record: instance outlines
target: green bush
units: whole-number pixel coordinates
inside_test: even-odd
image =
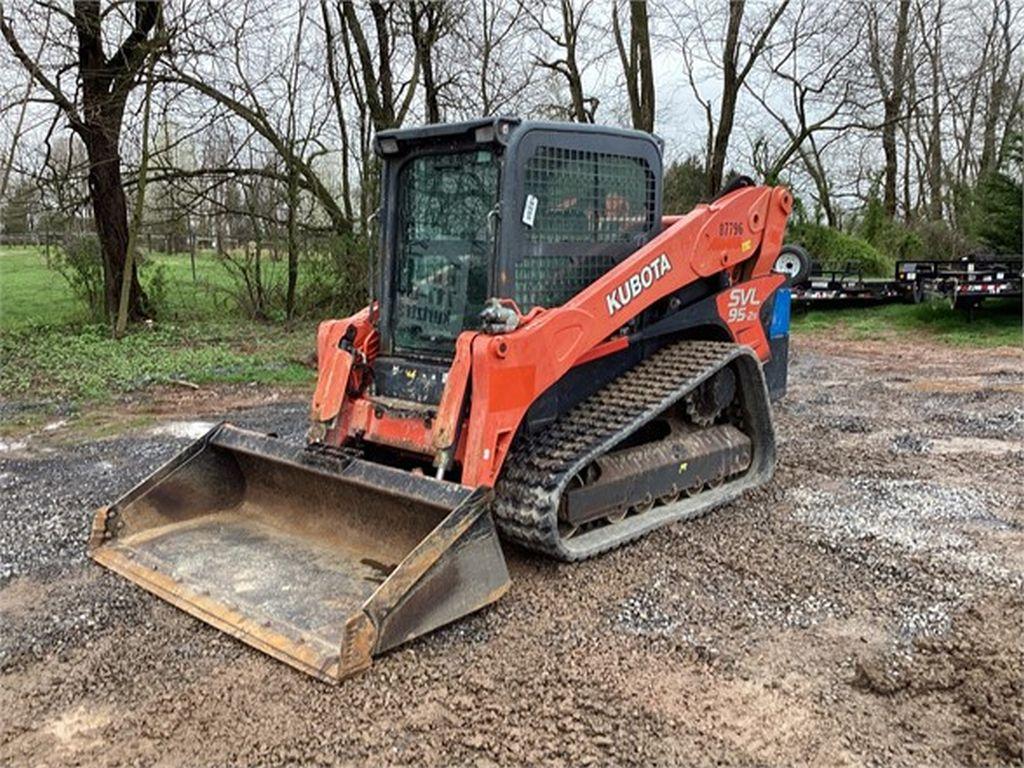
[[[169,306],[169,280],[167,267],[163,264],[142,257],[137,264],[137,268],[139,279],[146,297],[148,309],[158,318],[170,313]]]
[[[961,231],[954,229],[946,221],[918,221],[912,227],[922,243],[921,259],[956,259],[974,250],[975,246],[968,236]]]
[[[1023,214],[1022,209],[1022,185],[1008,174],[992,172],[982,176],[968,195],[968,207],[965,218],[968,232],[984,249],[997,253],[1018,253],[1021,246]]]
[[[352,314],[366,305],[368,289],[368,275],[369,253],[367,240],[364,236],[354,234],[345,236],[339,236],[310,244],[303,256],[303,273],[299,282],[299,296],[296,302],[302,315],[315,317],[344,317]]]
[[[816,263],[827,269],[844,269],[850,264],[867,276],[892,276],[894,269],[894,260],[862,238],[822,225],[806,222],[792,225],[786,241],[802,245],[810,254]]]
[[[705,198],[707,181],[703,162],[696,156],[688,156],[680,160],[675,160],[665,170],[663,184],[663,211],[668,214],[686,214]]]
[[[917,233],[903,224],[893,220],[886,215],[882,202],[876,196],[872,196],[868,201],[859,224],[855,229],[855,234],[889,257],[891,261],[920,259],[924,253],[924,243]]]
[[[85,306],[90,320],[103,321],[105,317],[105,290],[102,254],[97,236],[89,234],[67,234],[63,241],[63,247],[54,250],[49,266],[58,272],[68,284],[75,298]]]

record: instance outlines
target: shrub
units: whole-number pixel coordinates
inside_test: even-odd
[[[689,156],[681,160],[675,160],[665,170],[663,184],[663,211],[669,214],[685,214],[703,200],[706,193],[707,181],[703,162],[696,156]]]
[[[367,239],[364,235],[352,234],[329,238],[309,244],[303,256],[304,270],[300,277],[299,288],[300,294],[296,302],[300,313],[306,315],[344,317],[352,314],[366,305],[367,297],[369,252]]]
[[[844,269],[850,264],[868,276],[892,276],[894,269],[894,261],[888,256],[862,238],[825,226],[807,222],[792,225],[787,241],[797,243],[806,248],[816,263],[826,269]]]
[[[67,234],[63,240],[63,247],[55,250],[50,262],[51,268],[55,270],[67,281],[75,298],[85,305],[90,319],[102,322],[105,318],[105,288],[102,256],[98,237],[90,234]]]
[[[259,320],[268,320],[280,313],[276,311],[283,303],[285,270],[278,256],[276,242],[250,241],[240,248],[218,252],[218,259],[229,278],[227,292],[230,301],[235,304],[244,316]]]
[[[949,259],[956,259],[974,250],[975,246],[967,235],[960,231],[952,228],[945,221],[919,221],[913,227],[922,244],[922,251],[921,258],[938,260]]]
[[[166,267],[162,264],[143,258],[139,253],[137,264],[139,280],[146,298],[147,308],[155,317],[160,318],[169,313],[169,279]]]
[[[882,203],[876,196],[872,196],[868,201],[861,219],[854,233],[886,255],[894,262],[898,260],[912,260],[919,259],[924,255],[925,249],[923,241],[917,233],[903,224],[893,220],[886,215]]]
[[[992,172],[983,175],[968,195],[969,206],[966,218],[968,232],[984,249],[997,253],[1019,253],[1022,236],[1022,185],[1009,175]]]

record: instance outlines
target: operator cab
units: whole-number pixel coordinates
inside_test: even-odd
[[[662,142],[643,132],[579,124],[523,121],[513,118],[487,118],[467,122],[379,132],[373,145],[382,162],[381,257],[376,293],[379,298],[381,350],[374,367],[374,395],[431,405],[439,403],[458,334],[480,327],[480,314],[490,297],[512,298],[524,314],[534,307],[556,307],[568,301],[661,230]]]

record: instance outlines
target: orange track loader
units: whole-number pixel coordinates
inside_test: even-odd
[[[775,461],[770,399],[786,387],[789,291],[783,289],[795,258],[781,246],[792,197],[788,190],[738,179],[712,201],[683,216],[662,216],[661,142],[648,134],[618,129],[500,118],[383,132],[374,141],[381,164],[380,253],[367,308],[351,317],[321,323],[317,340],[319,372],[306,447],[222,423],[96,516],[89,545],[92,558],[203,620],[312,675],[334,682],[369,666],[374,656],[488,604],[503,594],[510,582],[498,537],[564,560],[587,558],[667,523],[703,513],[768,480]]]

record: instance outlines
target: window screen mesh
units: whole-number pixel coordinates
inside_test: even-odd
[[[634,248],[636,243],[651,229],[655,207],[655,179],[643,158],[556,147],[540,147],[525,165],[525,195],[536,199],[536,211],[531,224],[523,222],[524,249],[516,268],[516,300],[523,312],[538,306],[559,306],[597,279]]]
[[[487,216],[497,202],[499,170],[498,160],[492,151],[464,151],[413,157],[402,167],[399,179],[400,198],[398,223],[395,308],[393,318],[396,347],[431,353],[450,353],[457,335],[465,329],[475,327],[486,300],[488,268],[493,254],[493,243]]]

